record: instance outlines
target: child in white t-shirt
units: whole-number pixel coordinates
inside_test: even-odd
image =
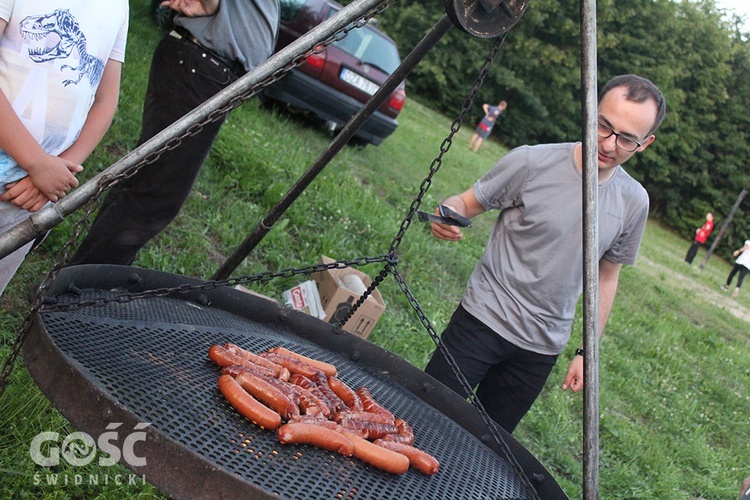
[[[124,59],[129,9],[127,0],[96,1],[92,0],[0,0],[0,121],[3,125],[0,129],[0,235],[20,223],[48,202],[56,202],[79,184],[74,175],[83,169],[82,164],[102,139],[110,125],[118,103],[121,68]],[[31,246],[31,242],[0,260],[0,295],[17,270]]]
[[[734,266],[729,275],[725,284],[721,286],[723,291],[728,291],[734,277],[738,272],[739,275],[736,287],[732,294],[733,298],[738,296],[744,279],[750,268],[750,240],[746,240],[741,248],[734,251],[733,255],[736,259]]]

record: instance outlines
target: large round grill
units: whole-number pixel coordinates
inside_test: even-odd
[[[82,266],[63,270],[49,293],[55,303],[40,314],[23,351],[28,367],[44,392],[76,427],[93,435],[112,422],[149,423],[147,438],[137,450],[147,465],[131,468],[167,493],[188,498],[240,495],[261,498],[523,498],[532,496],[510,463],[497,452],[496,445],[476,422],[475,410],[462,399],[398,357],[317,319],[283,308],[274,302],[231,289],[201,290],[126,301],[108,301],[130,290],[164,287],[164,279],[174,287],[189,280],[164,273],[116,266]],[[254,426],[228,405],[216,387],[220,369],[206,357],[211,344],[230,342],[257,353],[279,345],[338,366],[340,378],[352,388],[364,386],[398,417],[413,424],[416,446],[436,456],[442,467],[436,476],[426,476],[412,469],[402,475],[388,474],[355,459],[307,446],[279,444],[276,433]],[[552,477],[519,445],[507,436],[540,489],[562,494]],[[97,304],[60,310],[59,305],[99,300]]]

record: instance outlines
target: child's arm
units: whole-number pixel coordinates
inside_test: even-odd
[[[0,148],[18,163],[29,175],[34,186],[48,199],[55,202],[79,184],[73,173],[81,171],[82,167],[68,160],[48,155],[26,129],[21,122],[4,93],[0,90],[0,122],[4,124],[0,129]],[[20,193],[6,191],[0,198],[4,201],[12,201]],[[4,32],[7,21],[0,19],[0,38]]]
[[[80,164],[84,162],[99,143],[109,128],[113,119],[118,104],[122,63],[114,60],[109,59],[105,67],[102,78],[96,92],[94,102],[88,113],[86,120],[76,141],[66,150],[58,156],[75,163]]]

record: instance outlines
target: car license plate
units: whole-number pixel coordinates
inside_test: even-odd
[[[372,96],[379,88],[380,86],[352,71],[345,68],[341,70],[340,78],[344,81],[364,92]]]

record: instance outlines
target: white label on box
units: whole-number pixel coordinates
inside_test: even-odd
[[[284,300],[286,304],[296,310],[299,310],[320,319],[325,319],[326,315],[321,303],[316,282],[309,280],[288,290],[283,293]]]

